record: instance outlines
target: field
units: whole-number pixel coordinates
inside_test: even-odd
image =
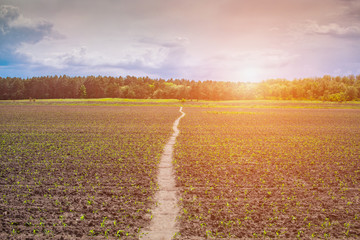
[[[102,239],[107,236],[125,239],[133,239],[138,236],[142,227],[147,226],[151,217],[152,199],[156,185],[157,164],[164,145],[171,134],[172,121],[179,115],[177,108],[161,107],[138,107],[50,106],[41,104],[35,105],[5,105],[0,106],[0,190],[1,194],[0,205],[0,239],[25,239],[34,237],[38,239],[71,239],[94,236]]]
[[[228,109],[222,108],[185,108],[186,116],[182,121],[175,151],[175,166],[178,186],[181,190],[180,201],[182,207],[181,222],[181,233],[183,239],[220,238],[285,238],[289,239],[330,238],[342,239],[347,237],[360,238],[360,203],[359,199],[360,163],[360,111],[355,109],[320,109],[306,108],[302,109],[290,108],[237,108]]]
[[[179,124],[180,131],[174,151],[175,178],[178,188],[181,213],[178,217],[180,229],[177,239],[231,238],[328,239],[360,238],[360,103],[333,103],[278,101],[252,101],[218,102],[195,101],[183,103],[176,100],[122,100],[116,99],[76,101],[70,100],[12,101],[0,101],[0,238],[5,239],[62,239],[138,239],[142,229],[149,225],[152,215],[154,193],[157,187],[156,178],[159,160],[165,144],[172,133],[172,124],[180,115],[178,106],[183,105],[183,110],[186,114]]]

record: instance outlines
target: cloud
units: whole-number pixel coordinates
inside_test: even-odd
[[[352,19],[350,20],[352,21],[358,21],[360,18],[360,1],[356,0],[339,0],[342,1],[344,3],[342,9],[344,10],[343,13],[344,18]]]
[[[67,54],[62,60],[66,60],[66,64],[71,65],[75,65],[79,62],[82,62],[86,65],[96,67],[103,67],[128,70],[139,72],[146,74],[159,75],[157,76],[165,75],[170,77],[179,74],[185,66],[186,56],[186,46],[189,41],[187,38],[177,37],[172,39],[164,40],[148,37],[144,37],[138,39],[131,48],[127,49],[128,54],[116,57],[118,59],[104,58],[100,57],[100,54],[95,54],[91,55],[84,51],[76,51],[71,54]]]
[[[173,48],[182,47],[189,43],[189,39],[187,38],[182,37],[178,37],[168,40],[162,40],[154,38],[148,37],[142,37],[144,38],[139,38],[138,42],[141,43],[153,45],[155,45],[168,48]]]
[[[182,77],[188,68],[185,63],[187,59],[187,46],[189,43],[189,39],[181,37],[177,37],[168,39],[163,39],[148,37],[142,37],[137,40],[132,49],[137,49],[137,51],[133,51],[133,53],[122,57],[121,59],[113,64],[109,64],[108,66],[139,72],[141,72],[146,75],[149,74],[153,76],[169,78],[174,77]]]
[[[149,75],[155,77],[163,77],[167,78],[174,77],[180,77],[187,72],[186,63],[187,51],[186,47],[189,42],[188,38],[179,37],[163,39],[148,37],[142,37],[134,40],[132,44],[124,49],[124,51],[109,55],[105,55],[96,48],[85,46],[77,47],[64,51],[51,52],[52,51],[32,57],[32,63],[41,66],[48,67],[48,69],[56,69],[60,71],[69,72],[85,73],[91,71],[97,71],[102,73],[106,72],[111,73],[115,72],[133,75]]]
[[[139,43],[145,44],[145,49],[147,45],[148,46],[155,51],[146,53],[148,54],[144,55],[144,63],[159,69],[163,69],[163,71],[168,70],[174,71],[174,69],[179,69],[184,66],[186,54],[187,51],[186,46],[190,43],[189,39],[181,37],[177,37],[169,40],[163,40],[152,38],[143,38],[139,40]]]
[[[225,80],[232,79],[241,79],[243,70],[261,70],[263,74],[258,76],[267,78],[266,73],[284,75],[286,71],[296,74],[309,65],[316,70],[322,68],[331,71],[333,67],[332,59],[337,65],[352,66],[356,70],[358,65],[350,65],[351,62],[358,62],[357,43],[360,37],[360,0],[304,0],[298,1],[278,0],[274,1],[202,0],[194,1],[190,0],[176,1],[156,0],[152,1],[140,0],[125,1],[121,0],[89,1],[34,0],[28,1],[0,0],[16,7],[8,6],[0,6],[0,65],[4,65],[0,70],[0,74],[19,75],[27,69],[35,75],[47,75],[55,72],[72,75],[104,74],[127,75],[148,75],[153,77]],[[55,37],[54,26],[68,37],[62,41],[52,41]],[[42,20],[31,16],[41,16],[50,21]],[[305,70],[300,73],[306,75],[314,73]],[[18,71],[6,73],[10,68]]]
[[[91,64],[88,62],[87,55],[87,48],[84,46],[82,46],[82,47],[74,49],[73,50],[71,53],[66,53],[59,56],[58,58],[61,63],[66,65],[79,66],[85,66]]]
[[[0,8],[0,65],[4,65],[15,64],[20,62],[24,62],[27,58],[27,56],[21,54],[17,51],[18,47],[25,43],[34,44],[42,40],[46,37],[55,37],[56,35],[54,31],[52,30],[53,26],[52,24],[44,20],[38,20],[26,18],[21,14],[18,8],[13,6],[7,5],[1,5]]]
[[[302,24],[301,30],[306,34],[315,34],[328,35],[340,37],[360,37],[360,27],[358,26],[353,25],[349,26],[340,26],[339,24],[335,23],[331,23],[323,25],[318,24],[316,21],[309,20]]]
[[[211,65],[217,65],[221,66],[221,63],[229,65],[230,64],[234,64],[236,67],[241,66],[255,66],[263,68],[274,68],[281,67],[285,66],[298,57],[299,55],[291,53],[287,51],[279,49],[274,49],[268,48],[270,49],[263,49],[247,51],[243,51],[236,54],[224,54],[216,56],[211,58]]]

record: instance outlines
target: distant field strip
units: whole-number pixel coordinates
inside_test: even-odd
[[[76,106],[158,106],[162,106],[193,107],[208,109],[220,108],[223,113],[228,112],[227,110],[237,108],[250,110],[257,109],[291,108],[296,109],[360,109],[360,101],[340,102],[305,101],[295,100],[283,100],[279,101],[271,100],[247,100],[227,101],[223,101],[187,100],[183,101],[176,99],[134,99],[112,98],[95,98],[93,99],[37,99],[35,102],[27,100],[0,100],[0,105],[47,105]]]

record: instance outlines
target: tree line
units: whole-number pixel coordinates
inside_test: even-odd
[[[254,99],[311,100],[334,101],[351,101],[360,99],[360,75],[337,76],[335,77],[327,75],[320,77],[296,79],[292,80],[280,79],[271,79],[257,83],[208,81],[199,81],[180,79],[152,79],[148,77],[136,77],[132,76],[120,77],[103,76],[71,77],[65,75],[61,76],[47,76],[27,78],[26,79],[13,77],[0,78],[0,100],[35,99],[76,98],[132,98],[143,99],[147,98],[160,99],[183,99],[206,100],[231,100]]]

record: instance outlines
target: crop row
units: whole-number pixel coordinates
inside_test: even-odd
[[[1,106],[0,131],[0,237],[17,239],[32,238],[55,238],[64,237],[69,239],[82,238],[88,236],[103,236],[113,238],[132,239],[139,236],[140,230],[148,225],[152,215],[150,210],[154,204],[152,197],[157,186],[156,181],[157,167],[163,147],[171,133],[171,126],[178,113],[178,109],[169,107],[107,107],[71,106],[39,106]]]
[[[283,238],[331,238],[360,237],[360,204],[359,197],[360,165],[360,110],[304,109],[233,109],[229,110],[219,109],[185,108],[186,117],[182,119],[179,127],[181,132],[177,139],[174,160],[177,184],[180,189],[181,214],[180,219],[180,236],[185,237],[245,238],[258,237]]]

